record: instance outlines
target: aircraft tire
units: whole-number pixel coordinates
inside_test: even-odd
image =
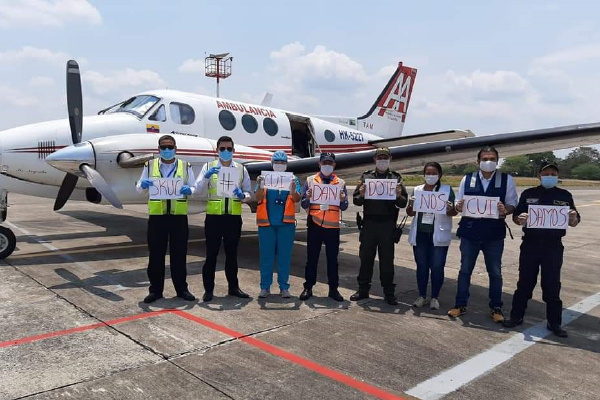
[[[0,226],[0,260],[9,257],[13,252],[16,246],[16,237],[13,232],[13,231],[6,227]]]

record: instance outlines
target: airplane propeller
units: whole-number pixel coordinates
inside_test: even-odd
[[[73,60],[68,60],[66,68],[66,78],[67,100],[69,123],[73,145],[76,146],[81,143],[82,137],[83,113],[81,80],[79,66],[77,62]],[[94,188],[116,208],[123,208],[122,204],[114,192],[98,172],[88,164],[82,162],[78,169]],[[54,211],[60,210],[67,202],[75,188],[79,177],[73,173],[67,172],[59,189],[54,205]],[[52,158],[51,154],[46,160],[50,162]]]

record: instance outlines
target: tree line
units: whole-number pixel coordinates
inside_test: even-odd
[[[580,147],[573,150],[564,158],[557,158],[552,151],[510,157],[506,158],[499,168],[503,171],[517,177],[533,177],[537,176],[540,166],[545,162],[554,162],[559,166],[561,178],[570,178],[588,180],[600,180],[600,151],[592,147]],[[463,175],[477,170],[477,166],[473,163],[448,166],[444,168],[444,173],[448,175]]]

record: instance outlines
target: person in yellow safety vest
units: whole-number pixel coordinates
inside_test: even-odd
[[[270,294],[270,287],[273,281],[275,258],[277,256],[278,281],[281,298],[290,298],[289,287],[289,281],[290,264],[296,226],[295,203],[300,202],[302,188],[298,178],[294,176],[288,190],[264,189],[264,176],[258,176],[255,193],[258,204],[256,216],[259,238],[261,282],[259,298],[267,298]],[[280,149],[272,155],[272,167],[274,172],[286,172],[288,158],[287,154]]]
[[[238,271],[237,250],[242,228],[242,202],[247,201],[250,197],[251,184],[248,172],[244,166],[233,161],[234,147],[233,138],[226,136],[222,136],[217,140],[218,159],[205,164],[196,182],[196,188],[200,191],[208,190],[206,217],[204,225],[205,234],[206,258],[202,273],[205,292],[203,296],[203,302],[212,301],[215,283],[215,274],[217,258],[222,242],[226,253],[225,272],[228,283],[228,295],[247,299],[249,295],[240,290],[237,275]],[[237,168],[239,177],[237,182],[218,178],[221,167]],[[219,194],[219,186],[231,195]]]
[[[339,283],[338,266],[338,257],[340,241],[340,212],[348,208],[347,192],[344,181],[334,174],[335,164],[335,155],[331,153],[321,153],[319,162],[320,172],[308,178],[305,185],[301,205],[309,214],[307,220],[307,261],[305,275],[304,289],[299,300],[306,300],[313,296],[312,287],[316,284],[317,274],[317,266],[322,244],[325,243],[327,262],[327,270],[329,290],[329,297],[340,302],[344,300],[338,290]],[[336,185],[340,194],[339,205],[328,205],[315,203],[312,195],[315,184]]]
[[[154,186],[156,180],[163,178],[170,178],[181,179],[183,184],[179,191],[183,197],[179,199],[163,200],[149,199],[148,204],[149,217],[147,234],[149,251],[148,276],[150,282],[149,295],[144,299],[144,303],[151,303],[163,297],[165,270],[165,258],[168,244],[170,248],[170,267],[172,280],[178,297],[188,301],[194,301],[196,297],[189,292],[187,282],[186,260],[189,231],[187,212],[188,208],[187,197],[192,195],[195,191],[194,182],[194,173],[189,163],[175,157],[177,147],[175,139],[169,135],[164,135],[159,139],[158,146],[160,158],[151,160],[145,164],[140,178],[136,185],[136,190],[140,193],[148,192],[149,188]]]

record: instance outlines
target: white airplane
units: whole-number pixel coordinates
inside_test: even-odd
[[[318,155],[325,151],[337,153],[337,173],[344,176],[358,176],[359,172],[371,166],[375,147],[388,146],[394,158],[393,167],[402,171],[414,169],[433,159],[444,164],[466,162],[473,159],[474,150],[489,144],[495,145],[504,157],[509,156],[600,143],[600,123],[475,137],[471,131],[455,130],[401,137],[417,70],[400,64],[369,111],[362,117],[314,116],[267,107],[171,90],[159,90],[142,93],[99,112],[97,116],[83,117],[79,64],[72,60],[67,63],[67,101],[69,118],[15,128],[0,132],[0,223],[7,219],[8,192],[55,199],[54,211],[62,208],[68,199],[116,206],[147,203],[147,198],[134,190],[144,162],[156,156],[158,138],[166,133],[176,136],[179,157],[189,161],[197,174],[203,164],[216,158],[216,140],[223,135],[231,136],[236,144],[235,161],[244,163],[253,178],[269,168],[272,151],[285,150],[290,156],[287,170],[301,175],[315,172]],[[0,259],[8,257],[16,247],[16,237],[10,229],[0,225]],[[195,196],[190,199],[190,213],[205,211],[206,199]],[[255,209],[256,203],[250,203],[251,210]]]

